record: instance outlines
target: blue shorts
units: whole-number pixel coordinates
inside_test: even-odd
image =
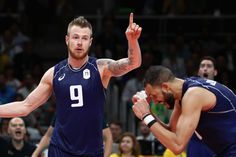
[[[48,157],[103,157],[103,153],[102,153],[95,155],[74,155],[64,151],[57,147],[51,144],[49,146],[48,153]]]

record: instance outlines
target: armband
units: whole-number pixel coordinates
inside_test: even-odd
[[[156,122],[157,122],[155,118],[156,117],[154,117],[150,114],[148,114],[143,117],[143,121],[149,128]]]

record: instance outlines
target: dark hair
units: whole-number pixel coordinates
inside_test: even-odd
[[[214,68],[217,69],[217,66],[215,58],[210,56],[205,56],[201,58],[199,63],[199,67],[201,63],[203,60],[210,60],[213,64]]]
[[[67,34],[69,34],[70,28],[75,25],[76,26],[80,26],[78,27],[84,28],[88,27],[91,31],[91,37],[93,33],[92,32],[92,27],[91,23],[86,20],[88,19],[86,19],[82,16],[80,16],[76,18],[71,21],[68,25]]]
[[[120,127],[121,129],[123,127],[122,123],[119,121],[113,121],[109,124],[111,125],[114,124],[112,125],[116,125]]]
[[[154,85],[158,85],[158,86],[162,84],[164,82],[172,81],[175,77],[175,76],[171,71],[171,70],[163,66],[151,66],[147,71],[145,75],[144,82],[143,82],[145,87],[148,83],[149,84],[153,86]]]

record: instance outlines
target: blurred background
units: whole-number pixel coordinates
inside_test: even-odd
[[[217,60],[218,75],[216,80],[228,86],[235,92],[236,44],[235,45],[236,33],[236,11],[233,4],[233,0],[122,0],[49,0],[0,0],[0,104],[23,99],[34,89],[39,82],[44,72],[59,61],[67,57],[67,50],[65,42],[65,37],[68,23],[77,16],[85,16],[93,25],[94,38],[92,47],[89,54],[98,58],[107,58],[118,59],[127,56],[127,41],[125,35],[125,31],[127,27],[130,12],[134,12],[134,21],[143,27],[142,35],[139,40],[142,51],[143,62],[140,68],[129,73],[123,77],[113,78],[107,91],[107,104],[105,105],[104,114],[108,123],[115,121],[121,122],[124,131],[133,131],[137,136],[139,133],[138,124],[139,122],[134,116],[131,110],[131,97],[138,90],[143,89],[142,82],[142,78],[146,69],[151,65],[161,64],[167,66],[172,69],[177,76],[182,78],[189,76],[196,75],[198,70],[199,60],[206,55],[212,56]],[[52,118],[56,107],[53,96],[47,103],[36,110],[26,118],[28,129],[32,141],[37,142],[50,124]],[[151,104],[152,110],[165,121],[168,122],[169,111],[157,105]]]

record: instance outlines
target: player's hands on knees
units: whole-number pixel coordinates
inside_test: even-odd
[[[141,120],[142,120],[144,116],[150,113],[150,108],[149,104],[146,99],[147,97],[146,93],[144,92],[146,91],[140,91],[142,92],[137,92],[132,98],[133,105],[132,108],[136,116]]]
[[[141,27],[137,24],[133,22],[133,13],[130,13],[129,21],[129,25],[125,33],[126,33],[126,37],[128,41],[135,40],[136,40],[140,37],[142,29],[142,27]]]

